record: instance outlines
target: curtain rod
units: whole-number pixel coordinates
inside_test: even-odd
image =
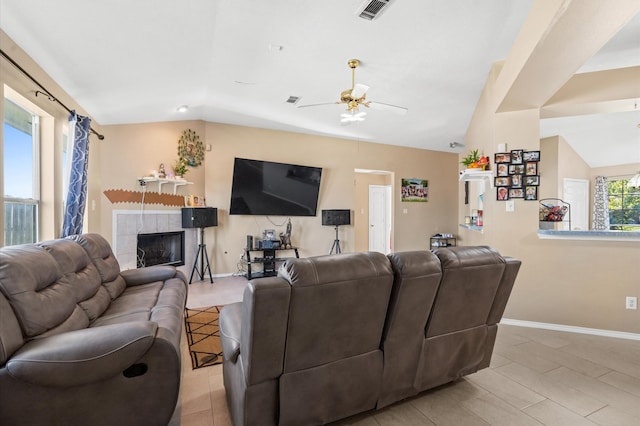
[[[9,62],[27,77],[34,83],[42,89],[42,91],[35,91],[36,98],[40,92],[45,95],[49,100],[57,103],[61,106],[71,114],[73,111],[55,97],[40,83],[10,57],[0,48],[0,55],[4,58]],[[90,126],[90,132],[96,135],[99,140],[103,140],[105,136],[99,133]]]

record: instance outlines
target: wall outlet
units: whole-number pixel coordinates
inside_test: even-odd
[[[626,309],[631,310],[637,310],[637,297],[626,297]]]

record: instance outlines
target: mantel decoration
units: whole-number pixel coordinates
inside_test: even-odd
[[[190,129],[186,129],[183,133],[178,142],[178,153],[179,159],[185,162],[187,167],[197,167],[201,165],[204,158],[204,146],[196,132]]]

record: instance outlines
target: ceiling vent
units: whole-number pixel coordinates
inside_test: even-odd
[[[289,98],[285,101],[286,103],[295,104],[300,100],[300,97],[294,96],[289,96]]]
[[[363,4],[357,11],[358,16],[369,21],[373,20],[377,18],[386,10],[393,0],[366,0]]]

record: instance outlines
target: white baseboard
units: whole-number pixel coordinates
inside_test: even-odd
[[[503,318],[500,322],[500,324],[519,326],[523,327],[536,328],[559,331],[576,333],[609,337],[640,341],[640,334],[607,330],[589,328],[572,326],[557,324],[526,321]]]

